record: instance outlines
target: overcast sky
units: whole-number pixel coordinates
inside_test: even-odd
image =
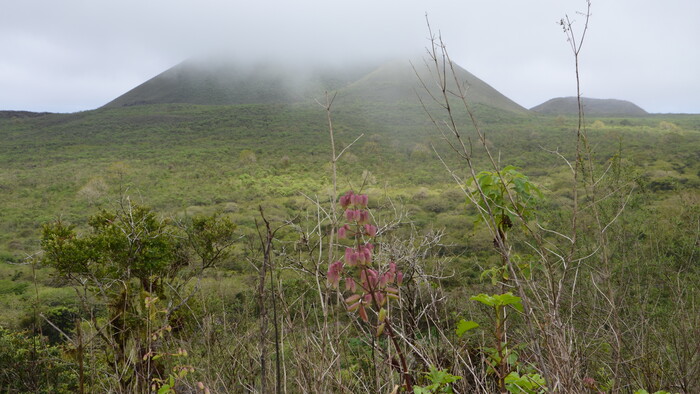
[[[320,58],[341,61],[350,58],[413,53],[429,44],[425,20],[426,12],[434,29],[440,30],[454,61],[527,109],[554,97],[575,95],[573,58],[561,28],[556,22],[567,14],[576,21],[575,28],[581,30],[584,18],[575,12],[586,10],[585,0],[277,0],[0,0],[0,110],[71,112],[95,109],[188,57],[223,49],[239,56],[278,56],[315,61]],[[650,112],[675,112],[700,113],[700,0],[593,0],[589,32],[581,54],[583,96],[629,100]]]

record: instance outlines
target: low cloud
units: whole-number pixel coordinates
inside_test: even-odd
[[[437,0],[429,2],[412,0],[379,2],[364,0],[349,2],[319,1],[228,1],[214,0],[89,2],[74,0],[55,2],[28,0],[6,4],[0,19],[0,43],[5,51],[0,63],[0,109],[23,109],[39,111],[79,111],[98,107],[162,71],[190,57],[225,52],[244,58],[276,58],[299,64],[326,62],[340,64],[366,58],[410,56],[430,43],[424,17],[428,14],[434,31],[441,33],[455,61],[527,108],[550,98],[575,94],[572,81],[573,60],[557,20],[567,13],[576,19],[575,28],[582,29],[583,17],[575,12],[586,8],[583,0],[545,0],[534,3],[513,0],[460,2]],[[695,64],[700,60],[700,51],[696,42],[700,29],[693,17],[700,15],[700,3],[623,0],[612,2],[594,2],[589,34],[582,55],[582,78],[587,96],[631,99],[651,112],[700,112],[699,85]]]

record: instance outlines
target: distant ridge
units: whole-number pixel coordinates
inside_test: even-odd
[[[643,116],[648,114],[645,110],[633,103],[625,100],[609,99],[582,98],[584,112],[588,115],[597,116]],[[555,115],[574,115],[578,113],[578,103],[576,97],[563,97],[552,99],[532,108],[530,110],[542,114]]]
[[[42,116],[52,114],[48,112],[32,112],[28,111],[6,110],[2,110],[0,113],[0,118],[8,119],[15,118],[30,118]]]
[[[173,103],[213,105],[268,104],[274,103],[309,102],[323,95],[325,91],[337,91],[339,101],[351,101],[369,103],[385,103],[408,102],[418,105],[416,92],[423,92],[415,72],[408,60],[394,61],[383,63],[320,67],[313,69],[291,66],[273,62],[243,63],[229,59],[204,60],[194,59],[184,62],[158,75],[108,103],[103,107],[112,108],[139,105]],[[476,103],[511,112],[526,113],[525,109],[461,67],[455,65],[459,80],[467,85],[467,97],[471,103]],[[432,78],[420,63],[416,66],[420,76],[432,87]]]

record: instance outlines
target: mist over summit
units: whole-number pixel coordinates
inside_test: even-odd
[[[138,105],[173,103],[182,103],[206,105],[228,105],[286,103],[300,101],[319,94],[326,90],[335,90],[356,79],[369,70],[369,66],[355,65],[351,67],[332,65],[304,66],[300,64],[270,59],[253,61],[228,57],[202,57],[189,59],[167,70],[111,101],[104,106],[108,108]]]
[[[336,92],[339,102],[390,103],[411,103],[419,106],[418,94],[427,98],[421,79],[434,95],[438,89],[435,78],[421,59],[414,56],[410,62],[409,58],[389,60],[380,59],[341,63],[317,62],[308,65],[301,62],[285,62],[274,59],[263,59],[254,61],[229,57],[214,57],[189,59],[165,71],[106,104],[105,108],[112,108],[151,104],[182,103],[205,105],[229,105],[310,102],[327,92]],[[455,71],[470,103],[479,104],[510,112],[526,112],[527,110],[499,92],[485,82],[455,64]],[[456,84],[450,83],[450,90],[455,91]]]

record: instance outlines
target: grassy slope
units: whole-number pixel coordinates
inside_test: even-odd
[[[79,225],[100,207],[110,207],[121,190],[167,215],[221,211],[230,214],[244,233],[252,228],[257,204],[262,204],[273,221],[292,218],[311,206],[300,193],[323,196],[329,185],[328,161],[330,154],[325,113],[317,105],[293,104],[218,106],[163,104],[90,111],[76,114],[0,119],[0,212],[0,255],[3,260],[18,262],[37,251],[41,225],[60,216]],[[334,110],[336,141],[341,148],[361,134],[365,134],[345,155],[340,166],[340,188],[359,187],[363,171],[370,172],[368,190],[375,201],[388,196],[405,206],[417,228],[447,228],[446,252],[463,253],[471,246],[473,212],[467,210],[462,196],[432,152],[431,143],[447,158],[451,155],[422,112],[410,103],[347,103],[338,102]],[[700,116],[651,116],[631,119],[603,118],[589,131],[597,159],[603,163],[622,149],[623,160],[631,166],[641,189],[671,197],[681,188],[696,192],[700,187]],[[556,149],[571,158],[574,119],[511,114],[476,105],[476,109],[490,143],[495,146],[506,164],[515,164],[545,189],[551,209],[566,204],[569,187],[566,168],[560,159],[542,149]],[[31,272],[27,268],[3,265],[0,286],[6,305],[0,324],[15,323],[30,295]],[[51,288],[52,281],[45,273],[40,275],[40,291],[55,294],[61,305],[71,301],[67,295]],[[463,164],[447,161],[459,174],[464,172]],[[256,162],[250,161],[246,150],[254,153]],[[484,163],[484,157],[475,156],[477,163]],[[231,261],[229,267],[241,265]]]
[[[430,96],[426,93],[420,81],[430,88],[432,94],[438,97],[440,93],[437,82],[424,63],[419,60],[410,63],[404,60],[398,60],[384,64],[355,82],[340,90],[340,100],[355,102],[402,102],[409,105],[414,104],[417,110],[421,109],[416,99],[418,91],[424,103],[432,104]],[[504,111],[522,115],[528,111],[511,100],[474,75],[456,65],[455,72],[471,104],[484,105]],[[448,83],[448,89],[452,92],[458,92],[457,86],[451,79]]]
[[[231,106],[158,105],[117,109],[105,109],[69,115],[50,115],[34,118],[0,120],[3,143],[0,149],[2,212],[0,250],[17,258],[36,249],[37,230],[41,224],[59,215],[78,221],[93,209],[92,205],[106,202],[106,196],[114,197],[121,182],[157,208],[171,212],[193,206],[221,206],[227,203],[245,204],[268,195],[290,197],[305,189],[316,192],[328,184],[324,165],[330,156],[323,109],[302,105],[255,105]],[[413,112],[413,107],[349,106],[335,110],[337,139],[341,147],[362,133],[366,134],[351,150],[342,168],[342,179],[356,182],[363,170],[370,170],[381,184],[388,182],[391,187],[410,187],[450,182],[430,151],[429,144],[440,140],[422,114]],[[698,117],[668,117],[677,124],[677,129],[658,129],[660,117],[635,118],[630,125],[620,125],[620,120],[605,118],[601,129],[590,129],[600,158],[610,157],[621,143],[627,159],[643,168],[649,168],[649,176],[696,182],[698,175]],[[538,176],[549,176],[559,161],[539,147],[568,149],[571,121],[549,118],[492,116],[489,122],[488,111],[481,111],[487,133],[510,163],[523,167],[525,172]],[[256,153],[257,163],[241,163],[239,156],[244,149]]]

